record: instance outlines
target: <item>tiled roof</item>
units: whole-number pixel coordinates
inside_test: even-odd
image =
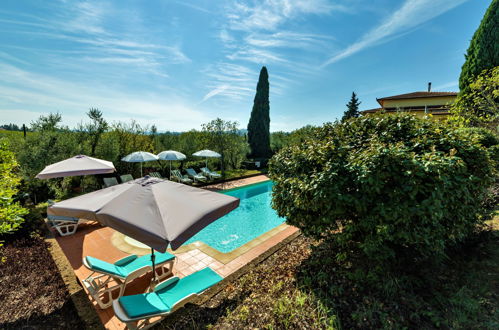
[[[457,96],[458,92],[411,92],[413,93],[409,93],[392,96],[386,97],[381,98],[377,99],[378,101],[389,100],[401,99],[420,98],[434,97],[445,96]]]

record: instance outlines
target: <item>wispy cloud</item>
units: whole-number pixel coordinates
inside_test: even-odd
[[[224,62],[222,62],[209,66],[202,72],[208,77],[209,81],[207,85],[210,90],[199,103],[202,103],[217,95],[227,97],[233,99],[241,99],[250,95],[254,90],[255,82],[258,76],[258,73],[253,71],[247,67],[242,65]]]
[[[163,129],[172,130],[186,130],[199,126],[210,119],[207,114],[171,95],[149,94],[146,100],[143,96],[112,89],[101,89],[97,86],[92,86],[71,81],[67,79],[58,79],[47,75],[31,73],[15,66],[0,63],[0,97],[3,101],[0,105],[0,111],[2,119],[21,124],[36,118],[39,114],[64,110],[63,120],[65,124],[74,127],[84,116],[89,107],[93,106],[98,108],[104,112],[106,119],[113,121],[120,121],[136,117],[140,113],[139,123],[146,125],[155,124]],[[14,112],[18,111],[18,118],[13,117]],[[21,112],[27,116],[20,116]]]
[[[83,32],[89,34],[97,34],[101,35],[107,33],[103,27],[104,19],[110,11],[109,5],[105,2],[84,1],[75,3],[73,6],[67,7],[69,9],[68,14],[71,15],[71,19],[61,22],[65,29],[74,32]]]
[[[350,56],[366,48],[392,40],[411,30],[420,26],[426,22],[446,12],[463,3],[468,0],[406,0],[403,5],[388,18],[383,20],[383,23],[368,32],[358,41],[328,59],[322,66],[326,66],[333,63]]]
[[[238,2],[227,8],[230,28],[236,30],[250,31],[261,30],[275,30],[281,24],[287,20],[302,15],[312,14],[319,15],[324,15],[329,13],[334,10],[341,11],[346,11],[349,9],[345,6],[332,4],[326,0],[296,0],[292,1],[286,0],[265,0],[257,2],[252,6],[242,2]]]
[[[163,78],[168,77],[167,66],[181,64],[190,63],[191,59],[182,51],[179,42],[166,42],[159,37],[154,38],[148,37],[147,29],[141,25],[141,19],[138,13],[117,8],[112,3],[105,1],[84,1],[80,2],[60,3],[50,19],[33,17],[20,14],[9,13],[12,19],[0,21],[7,27],[11,25],[22,25],[25,21],[29,21],[31,25],[38,29],[14,29],[11,33],[27,35],[38,40],[57,42],[58,48],[47,46],[43,49],[40,43],[33,43],[32,50],[26,48],[25,52],[38,53],[45,53],[48,58],[53,58],[52,62],[63,61],[70,51],[74,56],[68,66],[90,67],[96,64],[105,64],[107,71],[112,69],[121,70],[123,65],[127,65],[128,69],[153,74]],[[110,21],[116,22],[115,17],[119,17],[118,26],[124,25],[123,29],[109,26]],[[128,29],[129,22],[133,22],[133,29]],[[59,45],[69,45],[67,49]],[[3,58],[10,54],[4,53]],[[154,39],[160,39],[153,43]],[[9,44],[3,47],[11,47]]]
[[[233,60],[243,60],[260,64],[281,63],[287,62],[287,60],[277,54],[267,50],[251,48],[245,48],[237,51],[227,56],[228,59]]]
[[[175,3],[183,6],[188,7],[192,9],[206,13],[212,13],[211,11],[205,8],[195,4],[188,2],[184,0],[180,1],[175,1]]]
[[[219,94],[227,90],[230,87],[227,85],[221,85],[219,86],[218,86],[209,92],[205,95],[200,103],[202,103],[214,96]]]
[[[227,64],[233,64],[237,66],[236,72],[243,72],[241,68],[248,66],[254,68],[256,64],[265,65],[271,68],[272,74],[272,94],[277,95],[282,94],[289,84],[293,84],[297,80],[288,78],[288,76],[299,76],[310,73],[320,62],[310,65],[316,56],[309,56],[313,52],[321,53],[326,49],[330,49],[329,43],[335,39],[330,36],[299,30],[301,26],[291,28],[283,29],[283,27],[300,20],[304,20],[307,15],[325,16],[335,11],[348,11],[346,7],[332,3],[326,0],[273,0],[253,1],[229,1],[224,9],[225,21],[221,24],[218,38],[224,47],[225,59],[210,69],[208,75],[215,83],[206,84],[210,88],[205,95],[203,102],[215,96],[240,99],[254,93],[257,80],[258,72],[244,72],[244,82],[240,76],[235,77],[231,70],[226,70]]]
[[[273,33],[268,34],[258,33],[248,35],[244,40],[250,45],[258,47],[273,48],[300,48],[318,46],[325,47],[326,43],[334,39],[332,36],[315,34],[284,31]]]

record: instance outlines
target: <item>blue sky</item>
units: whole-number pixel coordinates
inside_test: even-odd
[[[490,2],[479,0],[264,0],[250,1],[220,0],[76,1],[2,0],[0,11],[0,123],[29,123],[43,113],[60,112],[66,125],[73,127],[82,120],[90,107],[99,108],[110,122],[134,119],[143,125],[156,125],[160,131],[199,129],[201,124],[217,117],[238,121],[243,129],[247,125],[261,65],[267,65],[270,77],[271,131],[292,130],[307,124],[317,125],[341,117],[352,91],[358,93],[362,109],[377,107],[375,98],[425,89],[430,80],[434,91],[456,91],[459,74],[469,42]]]

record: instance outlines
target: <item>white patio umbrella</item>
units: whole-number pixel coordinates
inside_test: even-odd
[[[157,155],[160,160],[169,160],[170,162],[170,180],[171,178],[171,162],[175,160],[176,161],[178,161],[186,159],[186,157],[184,154],[177,151],[171,150],[166,150],[168,151],[163,151]]]
[[[101,174],[112,173],[116,171],[116,170],[112,162],[83,155],[78,155],[71,158],[46,166],[41,172],[36,175],[36,178],[41,179],[48,179],[61,177],[78,176]]]
[[[120,232],[152,248],[152,261],[154,270],[154,250],[165,252],[169,246],[175,250],[198,232],[214,221],[235,209],[239,206],[239,199],[231,196],[189,186],[153,177],[146,176],[135,180],[106,188],[53,204],[46,210],[49,215],[67,216],[95,220]]]
[[[141,177],[143,176],[142,171],[142,163],[144,162],[158,160],[157,156],[151,153],[143,151],[137,151],[139,152],[134,152],[122,158],[121,160],[127,162],[138,162],[140,163]]]
[[[207,168],[207,158],[220,158],[221,156],[220,154],[214,151],[209,150],[205,149],[205,150],[198,151],[194,153],[193,152],[193,156],[201,157],[205,157],[206,166]]]

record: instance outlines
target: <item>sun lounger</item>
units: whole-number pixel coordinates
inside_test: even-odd
[[[198,181],[205,182],[207,181],[207,178],[204,176],[195,172],[195,170],[191,168],[185,169],[188,176],[194,179],[194,182]]]
[[[60,236],[67,236],[71,235],[75,233],[79,225],[80,219],[72,217],[61,216],[57,216],[48,214],[47,217],[48,224],[59,233]],[[49,207],[55,203],[51,200],[49,200],[48,203]]]
[[[173,179],[177,181],[182,183],[191,184],[193,181],[189,178],[186,176],[181,174],[179,170],[172,170],[171,173]]]
[[[141,294],[125,296],[118,299],[113,302],[113,306],[114,312],[117,318],[126,324],[128,329],[146,329],[161,321],[165,317],[193,300],[206,290],[224,279],[210,268],[205,268],[192,274],[180,279],[176,277],[171,278],[157,285],[153,292]],[[153,321],[151,323],[151,318],[158,318]]]
[[[108,178],[103,178],[104,183],[104,187],[106,187],[106,188],[111,186],[118,185],[118,182],[116,178],[114,177],[110,177]]]
[[[111,306],[113,299],[117,299],[123,295],[126,285],[135,279],[153,270],[152,269],[151,254],[140,257],[135,255],[131,255],[121,259],[112,264],[89,256],[83,258],[83,265],[94,272],[82,281],[84,286],[101,309]],[[174,255],[167,253],[155,253],[155,257],[157,280],[160,281],[172,275],[173,266],[175,259]],[[118,294],[113,298],[113,294],[118,290]]]
[[[159,172],[152,172],[148,174],[149,176],[163,179],[163,178]]]
[[[202,168],[201,169],[202,173],[212,179],[216,179],[221,178],[221,174],[214,172],[213,172],[208,169],[210,168],[204,167]]]
[[[124,174],[126,175],[121,175],[120,178],[121,182],[124,183],[130,181],[132,181],[134,179],[132,175],[130,174]]]

